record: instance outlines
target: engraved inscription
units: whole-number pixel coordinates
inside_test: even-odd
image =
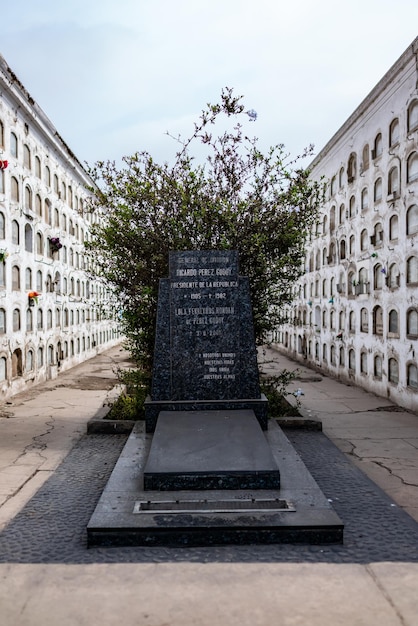
[[[202,353],[198,356],[202,358],[205,369],[204,380],[235,380],[235,373],[231,372],[235,365],[236,357],[236,352],[215,352],[213,353]]]
[[[169,277],[161,280],[158,306],[156,360],[154,365],[152,399],[161,400],[169,398],[174,401],[231,400],[246,398],[258,398],[260,393],[252,320],[248,278],[239,275],[237,251],[174,251],[170,253],[169,266]]]
[[[189,393],[191,388],[195,388],[199,397],[237,397],[240,366],[240,352],[239,339],[240,335],[238,257],[235,252],[228,251],[224,253],[199,252],[191,254],[175,253],[170,262],[170,307],[171,329],[172,367],[172,385],[179,394]]]

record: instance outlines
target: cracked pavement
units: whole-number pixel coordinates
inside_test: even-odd
[[[29,500],[57,467],[85,432],[87,421],[102,409],[117,383],[116,369],[130,367],[131,363],[127,352],[118,346],[63,373],[56,379],[41,384],[13,397],[11,401],[0,406],[0,531]],[[264,355],[266,373],[278,373],[284,369],[291,371],[297,370],[297,376],[290,386],[290,391],[302,390],[300,411],[303,417],[320,420],[325,434],[367,475],[418,522],[418,416],[392,404],[389,400],[337,381],[290,359],[273,348],[267,348]],[[291,395],[290,402],[296,403],[296,399]]]
[[[184,626],[213,623],[230,626],[279,624],[416,626],[418,613],[416,543],[416,525],[392,501],[418,519],[418,417],[395,407],[379,397],[327,378],[286,358],[276,351],[267,351],[274,361],[264,367],[271,372],[300,368],[292,390],[302,388],[301,412],[304,417],[321,419],[325,434],[393,499],[386,498],[319,433],[293,431],[306,462],[316,467],[317,479],[329,481],[330,492],[348,520],[345,546],[245,546],[217,548],[211,562],[203,550],[184,551],[174,563],[170,548],[162,547],[158,563],[153,549],[137,549],[136,558],[131,548],[87,550],[83,539],[90,510],[118,455],[118,436],[85,436],[87,421],[103,408],[116,382],[116,367],[130,367],[128,355],[118,347],[18,396],[0,408],[0,528],[3,540],[3,561],[0,565],[0,612],[4,626],[69,626],[94,623],[110,626],[122,620],[126,624],[165,624]],[[333,552],[339,552],[341,562],[332,562]]]
[[[48,381],[16,395],[9,401],[0,406],[0,531],[36,492],[58,466],[86,430],[86,424],[89,419],[101,410],[114,386],[118,384],[116,372],[118,368],[129,368],[129,356],[126,351],[117,346],[63,373],[56,379]]]
[[[418,522],[418,416],[396,405],[384,398],[370,393],[360,388],[342,383],[287,357],[273,348],[264,351],[266,364],[263,368],[266,373],[277,373],[285,369],[289,371],[297,370],[297,376],[290,386],[290,392],[300,388],[304,395],[300,396],[300,412],[303,417],[317,419],[322,422],[323,432],[367,475],[413,518]],[[294,396],[289,396],[289,401],[293,404],[297,403]]]

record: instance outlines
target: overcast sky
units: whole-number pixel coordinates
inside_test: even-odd
[[[0,52],[80,160],[93,164],[96,160],[121,158],[138,150],[148,150],[158,161],[169,160],[178,146],[164,132],[187,137],[206,102],[217,103],[223,86],[232,87],[237,95],[243,95],[246,107],[257,110],[258,118],[248,131],[259,138],[263,147],[283,142],[293,156],[312,142],[318,152],[418,35],[418,0],[291,0],[73,0],[11,0],[2,3]]]

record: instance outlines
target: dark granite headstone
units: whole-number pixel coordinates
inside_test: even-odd
[[[169,277],[160,281],[157,317],[156,337],[151,399],[146,402],[147,431],[153,431],[160,410],[182,410],[253,409],[261,425],[265,429],[266,411],[266,400],[260,393],[259,378],[248,279],[239,275],[237,251],[171,251],[169,261]]]

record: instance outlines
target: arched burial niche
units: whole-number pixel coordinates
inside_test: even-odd
[[[12,378],[14,378],[22,376],[23,371],[22,360],[22,353],[21,349],[18,348],[13,352],[12,357]]]

